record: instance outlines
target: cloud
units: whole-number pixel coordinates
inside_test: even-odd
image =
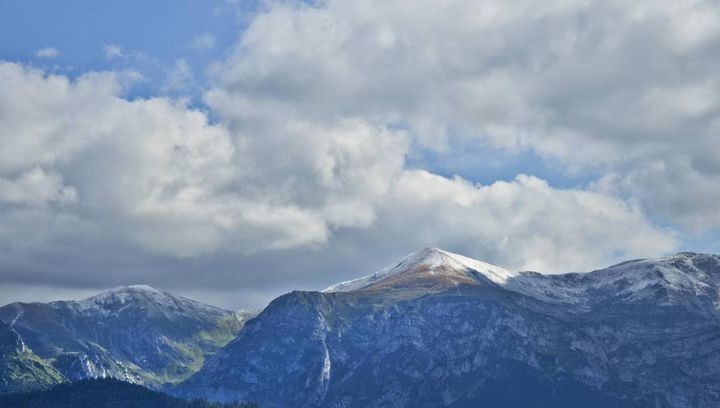
[[[134,265],[140,259],[210,259],[217,254],[235,254],[235,261],[269,251],[332,248],[335,234],[358,248],[381,245],[399,252],[430,244],[447,246],[515,267],[564,269],[577,268],[626,254],[653,254],[668,251],[675,245],[672,233],[652,226],[638,208],[599,192],[554,189],[541,179],[521,175],[514,181],[481,186],[420,171],[406,170],[404,159],[409,147],[406,131],[357,118],[318,118],[300,116],[287,109],[256,109],[251,105],[225,105],[209,96],[221,122],[211,123],[205,113],[168,98],[124,99],[120,76],[110,73],[90,73],[75,80],[10,63],[0,64],[0,106],[4,152],[0,164],[0,200],[7,209],[0,218],[0,241],[20,247],[4,263],[21,272],[22,281],[43,277],[45,283],[71,279],[66,275],[53,276],[51,267],[36,264],[51,253],[65,265],[77,264],[78,251],[96,254],[101,265],[119,248]],[[224,275],[209,279],[208,287],[222,282]],[[268,267],[275,261],[270,257],[256,263]]]
[[[175,63],[174,67],[168,72],[165,84],[163,89],[166,93],[181,92],[187,92],[191,90],[195,87],[194,80],[194,76],[191,68],[187,62],[183,59],[178,59]]]
[[[116,74],[89,74],[74,81],[62,76],[52,76],[14,64],[5,63],[0,66],[0,77],[5,85],[0,95],[4,144],[0,176],[6,177],[3,194],[17,202],[19,188],[11,188],[11,180],[26,180],[28,172],[56,174],[53,185],[57,191],[76,192],[77,202],[73,212],[87,222],[105,229],[113,236],[129,240],[148,250],[187,256],[223,249],[244,252],[326,243],[331,228],[365,226],[372,222],[374,201],[385,192],[392,177],[401,170],[405,145],[402,135],[357,121],[343,121],[322,126],[295,121],[258,124],[268,130],[267,138],[262,139],[253,133],[231,133],[223,126],[210,124],[206,114],[163,97],[129,101],[120,97],[121,87]]]
[[[449,138],[479,139],[489,147],[514,152],[532,152],[562,165],[570,173],[618,173],[623,177],[642,170],[645,162],[663,162],[669,166],[676,156],[694,164],[692,191],[720,189],[713,181],[720,168],[712,156],[719,146],[720,76],[715,68],[720,62],[720,8],[715,2],[699,1],[582,2],[550,1],[539,7],[528,1],[441,2],[419,1],[410,6],[405,1],[336,1],[311,6],[279,1],[253,21],[225,65],[216,70],[219,86],[209,94],[209,101],[219,107],[252,105],[254,110],[286,110],[309,117],[360,116],[373,123],[402,125],[421,145],[446,150]],[[688,223],[687,212],[704,212],[705,201],[696,201],[694,195],[678,194],[673,198],[652,193],[653,183],[633,185],[632,191],[638,191],[646,210],[689,229],[699,222]],[[706,228],[720,229],[720,220],[705,217]],[[683,189],[683,184],[672,184],[672,188]]]
[[[39,167],[36,167],[21,174],[15,179],[0,178],[0,202],[32,206],[44,206],[51,202],[73,202],[77,200],[77,193],[72,187],[64,186],[61,176],[56,173],[49,174]]]
[[[510,181],[498,181],[488,185],[474,185],[461,178],[448,179],[423,170],[405,171],[383,207],[378,228],[388,241],[403,240],[415,247],[440,245],[514,269],[542,271],[548,273],[578,271],[605,266],[613,258],[625,259],[652,256],[672,250],[677,244],[672,232],[652,225],[638,207],[605,194],[577,189],[555,189],[544,180],[522,174]]]
[[[207,32],[202,33],[196,36],[190,41],[189,46],[191,48],[199,50],[208,50],[214,48],[216,44],[216,38],[211,34]]]
[[[0,244],[9,249],[0,254],[4,281],[19,285],[52,284],[76,287],[145,282],[171,289],[208,291],[238,287],[264,294],[295,288],[315,289],[380,267],[419,247],[435,245],[512,268],[556,272],[596,268],[626,257],[656,256],[676,249],[683,234],[718,230],[720,222],[713,205],[720,199],[718,151],[720,77],[718,73],[720,15],[716,4],[702,1],[576,2],[552,0],[541,6],[525,0],[470,2],[334,0],[313,5],[271,1],[251,22],[225,60],[213,64],[202,110],[171,97],[126,98],[119,73],[89,73],[74,79],[11,63],[0,63]],[[483,146],[488,157],[521,158],[528,153],[556,166],[550,181],[532,175],[522,162],[514,164],[518,176],[482,184],[467,181],[484,175],[442,176],[428,169],[411,169],[406,159],[418,149],[435,149],[462,162],[465,142]],[[168,88],[176,92],[186,86],[190,71],[180,60],[168,78]],[[109,44],[103,49],[107,59],[140,58],[143,54]],[[588,182],[568,187],[568,175]]]
[[[121,46],[114,44],[104,44],[102,48],[102,52],[104,56],[107,60],[122,59],[134,59],[143,60],[148,58],[143,52],[136,50],[129,50]]]
[[[103,53],[106,59],[112,59],[122,57],[126,54],[123,48],[117,45],[111,44],[107,44],[103,45]]]
[[[605,192],[620,192],[624,195],[644,203],[652,203],[653,210],[663,218],[673,220],[683,226],[691,233],[700,234],[716,230],[720,220],[716,205],[720,200],[720,174],[713,164],[708,168],[689,155],[668,153],[667,159],[658,157],[636,164],[624,172],[616,171],[608,173],[597,182],[595,186],[598,190]]]
[[[61,55],[61,52],[55,48],[51,47],[46,47],[36,51],[35,54],[37,57],[44,58],[55,58]]]

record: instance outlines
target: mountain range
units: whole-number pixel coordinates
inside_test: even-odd
[[[142,286],[119,288],[82,301],[23,304],[17,303],[0,308],[1,387],[8,391],[82,378],[111,377],[144,384],[187,398],[201,397],[217,401],[254,401],[265,407],[577,407],[720,407],[720,256],[685,252],[659,259],[633,260],[592,272],[548,275],[532,272],[515,272],[436,248],[427,248],[411,254],[392,266],[370,275],[332,286],[320,292],[292,292],[275,299],[260,313],[226,311]]]
[[[39,385],[49,386],[60,382],[94,378],[115,378],[157,389],[165,388],[186,378],[199,369],[205,358],[231,341],[247,320],[257,313],[252,311],[228,311],[154,289],[144,285],[132,285],[111,290],[81,301],[59,301],[47,303],[13,303],[0,308],[0,345],[3,349],[2,360],[7,369],[0,371],[0,391],[37,389]],[[32,381],[15,381],[18,376],[32,378]]]

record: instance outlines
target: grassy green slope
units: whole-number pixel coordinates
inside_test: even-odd
[[[12,327],[4,322],[0,321],[0,393],[19,392],[42,389],[64,382],[64,377],[48,363],[33,353],[22,341]]]

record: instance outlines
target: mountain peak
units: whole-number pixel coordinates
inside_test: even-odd
[[[131,299],[132,298],[158,298],[171,297],[171,295],[144,284],[132,284],[134,285],[120,286],[105,291],[80,301],[80,302],[103,303],[109,300],[115,300],[123,302]]]
[[[412,253],[408,255],[394,265],[367,276],[333,285],[327,288],[322,292],[345,292],[363,289],[387,287],[396,288],[410,287],[414,288],[419,287],[455,286],[459,284],[475,284],[491,282],[497,284],[503,284],[510,278],[518,274],[499,267],[435,247],[428,247]]]
[[[80,313],[100,313],[104,315],[116,314],[137,309],[139,307],[144,310],[168,315],[168,311],[195,313],[200,310],[213,314],[221,314],[227,312],[219,308],[194,301],[171,293],[165,292],[144,284],[134,284],[113,288],[90,297],[76,301],[63,301],[49,302],[52,307],[69,307]]]
[[[148,285],[144,284],[132,284],[134,285],[129,285],[124,288],[131,290],[146,292],[160,293],[160,291]]]

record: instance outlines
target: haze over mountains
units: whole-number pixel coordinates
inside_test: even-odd
[[[265,407],[467,407],[570,406],[605,407],[715,407],[720,403],[720,256],[687,252],[660,259],[636,260],[584,274],[544,275],[532,272],[515,272],[435,248],[426,248],[379,272],[330,287],[321,292],[292,292],[275,299],[261,313],[226,311],[142,286],[119,288],[82,301],[23,304],[16,303],[0,308],[0,338],[4,368],[0,369],[2,391],[36,388],[61,381],[107,376],[147,385],[185,397],[201,397],[221,401],[254,401]]]

